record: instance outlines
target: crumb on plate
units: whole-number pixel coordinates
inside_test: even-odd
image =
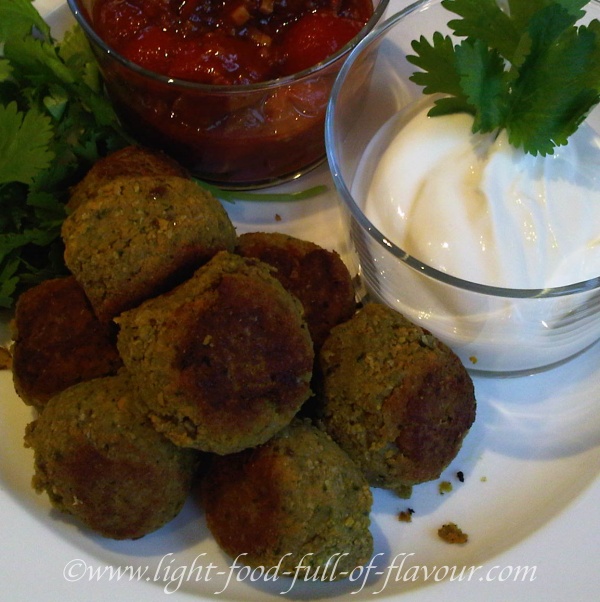
[[[438,529],[438,536],[443,540],[448,543],[453,544],[462,544],[467,543],[468,539],[468,534],[464,533],[455,523],[447,523]]]
[[[414,510],[412,508],[408,508],[405,510],[403,510],[398,513],[398,519],[400,522],[404,522],[408,523],[412,522],[412,515],[414,514]]]
[[[452,484],[448,481],[441,481],[438,488],[440,494],[443,495],[446,493],[450,493],[453,489]]]

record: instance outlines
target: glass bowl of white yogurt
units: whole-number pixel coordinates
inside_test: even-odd
[[[451,33],[446,23],[454,16],[441,6],[441,0],[420,0],[388,19],[361,42],[347,60],[335,84],[326,117],[326,153],[347,221],[349,236],[355,250],[360,280],[369,299],[390,305],[440,338],[457,353],[465,365],[474,372],[510,376],[547,369],[578,354],[600,339],[600,110],[595,108],[565,146],[559,146],[552,155],[529,155],[509,145],[505,135],[471,134],[472,116],[460,113],[443,117],[426,117],[432,101],[409,77],[417,70],[405,57],[413,53],[411,41],[421,36],[431,39],[434,32]],[[600,17],[600,2],[594,0],[585,7],[587,20]]]

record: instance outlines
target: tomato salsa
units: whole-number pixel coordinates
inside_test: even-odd
[[[103,44],[94,36],[91,41],[103,74],[107,91],[124,125],[140,143],[166,151],[200,178],[228,188],[253,188],[277,183],[297,176],[322,162],[325,156],[324,129],[325,115],[330,92],[344,58],[324,63],[313,70],[304,71],[337,51],[357,34],[374,13],[379,17],[387,5],[387,0],[74,0],[82,6],[80,22],[93,29]],[[130,67],[131,63],[144,67],[150,74]],[[129,59],[125,64],[118,56]]]
[[[104,41],[127,59],[145,68],[171,77],[208,84],[249,84],[299,72],[320,62],[340,49],[359,32],[373,14],[372,0],[98,0],[94,6],[94,22],[96,31]]]

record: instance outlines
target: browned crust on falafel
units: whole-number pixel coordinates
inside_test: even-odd
[[[98,189],[95,195],[66,218],[62,227],[62,235],[65,246],[65,262],[86,293],[99,319],[106,321],[149,298],[157,295],[185,280],[196,269],[220,250],[233,250],[236,238],[235,230],[227,214],[218,200],[195,183],[184,178],[147,176],[138,178],[120,177]]]
[[[136,539],[158,529],[177,515],[188,497],[199,457],[196,452],[179,448],[155,431],[132,393],[132,383],[125,371],[116,375],[83,382],[66,389],[51,399],[41,415],[26,428],[25,443],[34,450],[35,471],[32,484],[37,491],[46,493],[54,507],[75,517],[95,532],[112,539]]]
[[[142,391],[156,427],[178,444],[221,454],[231,453],[262,443],[289,423],[309,395],[314,353],[300,304],[270,273],[269,267],[256,260],[222,252],[197,271],[192,278],[172,291],[125,313],[117,319],[120,329],[118,345],[125,364],[133,375]]]
[[[345,577],[357,566],[367,562],[373,551],[373,540],[369,530],[372,496],[366,481],[354,463],[328,436],[308,422],[297,419],[264,445],[232,455],[214,458],[202,483],[202,495],[208,526],[220,546],[232,557],[244,554],[241,561],[253,566],[279,567],[282,573],[294,574],[300,564],[306,567],[297,571],[300,575],[310,570],[313,575],[320,569],[322,579],[339,579]],[[327,564],[330,574],[322,575]],[[335,564],[337,572],[330,573]]]
[[[52,396],[74,384],[94,378],[115,374],[123,365],[116,346],[116,333],[97,319],[82,289],[72,276],[45,281],[21,294],[16,304],[13,324],[12,370],[15,390],[24,402],[41,410]]]
[[[135,145],[131,145],[113,152],[95,162],[82,179],[71,189],[67,209],[72,212],[82,204],[95,197],[98,189],[104,185],[119,177],[166,176],[175,176],[185,178],[190,177],[186,169],[173,159],[162,152]]]
[[[255,257],[276,268],[274,275],[282,285],[300,300],[304,308],[305,316],[316,350],[320,348],[332,327],[349,319],[355,311],[356,305],[352,279],[348,270],[337,252],[327,250],[312,242],[303,240],[278,232],[253,232],[240,235],[236,247],[236,252],[247,257]]]
[[[390,488],[406,498],[412,485],[437,478],[458,452],[464,438],[475,418],[476,403],[472,381],[456,354],[428,332],[385,305],[369,303],[349,321],[333,329],[320,354],[321,390],[319,413],[322,426],[361,467],[372,486]]]

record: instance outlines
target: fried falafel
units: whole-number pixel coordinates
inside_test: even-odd
[[[318,397],[319,422],[325,430],[361,468],[371,485],[393,490],[403,497],[409,497],[413,485],[437,478],[458,452],[464,438],[475,418],[476,404],[472,380],[457,356],[434,336],[387,306],[369,302],[351,320],[334,328],[320,351],[320,391]]]
[[[124,362],[143,395],[156,428],[177,444],[220,454],[231,453],[263,443],[288,424],[311,393],[310,386],[314,357],[312,344],[299,302],[270,274],[271,268],[258,260],[221,252],[179,287],[121,315],[117,320],[120,330],[117,344]]]
[[[67,206],[68,210],[72,212],[82,204],[95,197],[98,189],[118,177],[165,176],[174,176],[190,178],[186,169],[164,153],[135,145],[131,145],[113,152],[97,161],[88,171],[84,177],[71,189]]]
[[[17,300],[12,327],[13,331],[12,364],[13,380],[16,392],[23,401],[41,411],[51,397],[70,386],[86,380],[115,374],[123,365],[116,346],[116,332],[106,324],[101,323],[94,313],[82,289],[72,276],[46,280],[21,294]]]
[[[330,580],[344,578],[356,567],[367,562],[373,553],[373,539],[369,529],[372,495],[366,480],[358,468],[332,439],[306,420],[296,419],[264,445],[235,454],[213,458],[201,483],[202,498],[208,527],[223,550],[233,557],[245,555],[239,559],[251,566],[279,567],[280,574],[319,574],[319,578]]]
[[[178,284],[220,250],[233,250],[236,239],[235,229],[226,212],[218,200],[191,180],[173,176],[144,176],[140,177],[118,177],[98,189],[95,194],[65,219],[62,228],[62,236],[65,246],[65,263],[84,290],[99,318],[105,321]]]
[[[54,507],[77,518],[89,528],[105,537],[116,539],[137,539],[163,526],[178,514],[189,494],[200,455],[193,450],[178,448],[153,428],[132,392],[132,384],[128,375],[123,371],[117,375],[90,380],[70,387],[51,399],[40,416],[26,428],[25,445],[34,449],[35,473],[31,484],[40,493],[45,491]]]
[[[347,320],[354,314],[356,306],[354,290],[351,275],[337,252],[327,250],[314,243],[277,232],[253,232],[239,235],[235,251],[245,257],[255,257],[276,268],[274,276],[279,279],[283,286],[297,297],[303,305],[306,319],[316,350],[320,348],[332,327]]]

